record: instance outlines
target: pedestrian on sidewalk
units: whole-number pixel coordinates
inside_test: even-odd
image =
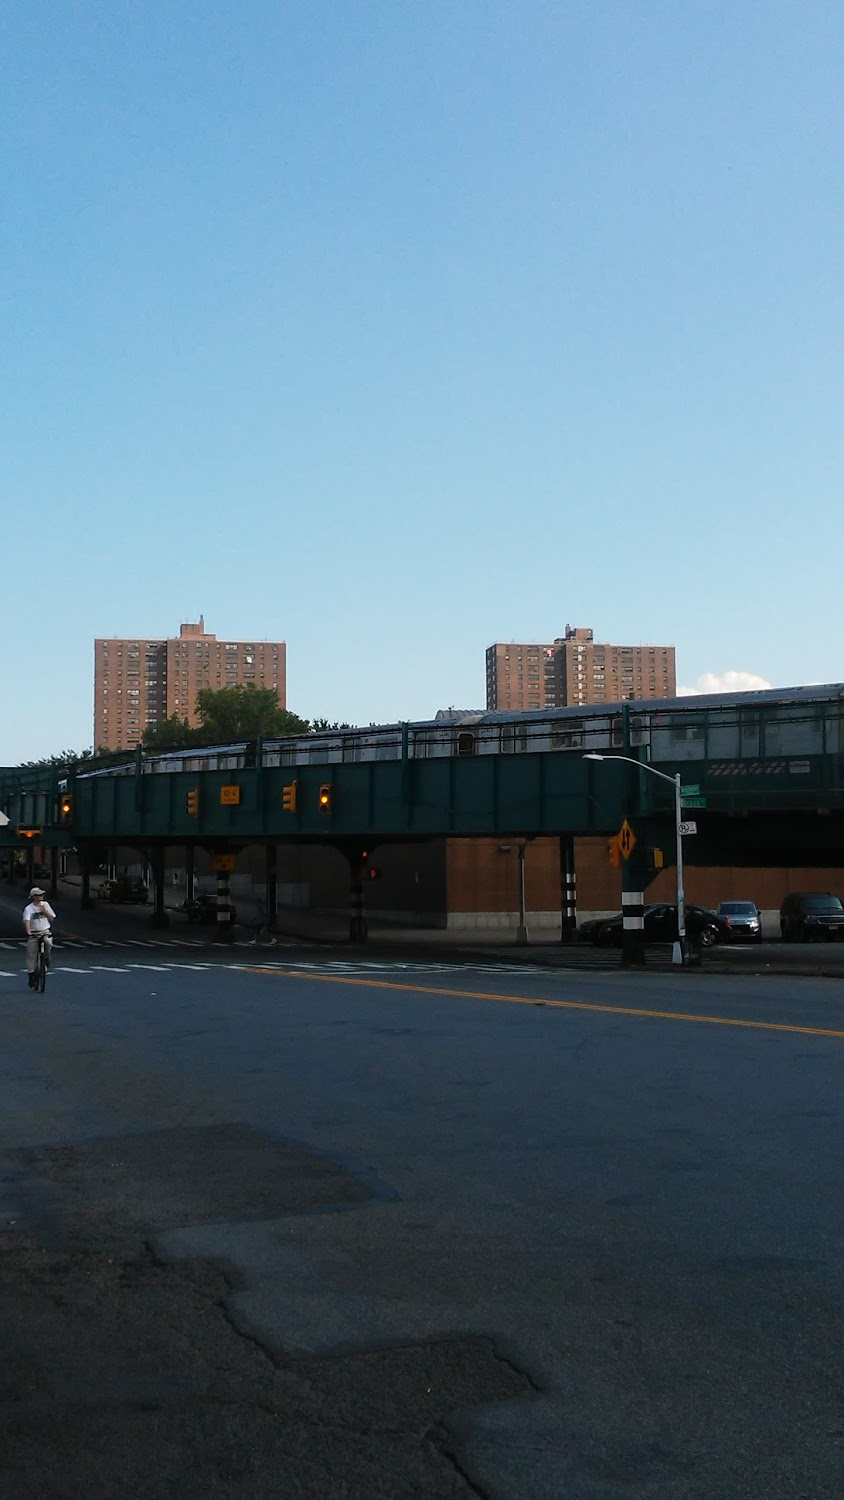
[[[252,945],[256,945],[263,940],[271,946],[276,945],[276,939],[271,933],[268,924],[268,917],[266,903],[259,900],[257,921],[254,937],[251,941]]]
[[[49,968],[52,947],[51,922],[56,920],[56,914],[47,901],[45,891],[37,886],[31,889],[29,901],[23,912],[23,924],[27,939],[27,953],[26,958],[29,988],[36,988],[39,943],[43,939],[46,952],[46,961]]]

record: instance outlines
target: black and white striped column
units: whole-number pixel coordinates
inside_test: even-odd
[[[364,911],[364,894],[362,881],[358,875],[357,879],[353,877],[350,892],[350,924],[349,937],[351,942],[363,943],[367,941],[368,929]]]
[[[574,856],[574,839],[572,835],[560,835],[560,889],[562,925],[561,936],[562,943],[570,943],[576,941],[577,929],[576,879]]]
[[[216,913],[217,927],[217,937],[227,940],[231,935],[230,874],[228,870],[217,870],[217,909]]]
[[[644,939],[644,890],[624,889],[621,896],[623,925],[622,940],[622,964],[628,966],[642,966],[645,962]]]

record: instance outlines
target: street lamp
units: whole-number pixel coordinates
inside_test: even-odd
[[[631,764],[673,785],[674,789],[677,889],[678,941],[673,944],[672,961],[681,965],[686,963],[686,933],[682,843],[682,799],[681,776],[679,772],[672,776],[658,770],[649,764],[628,756],[616,754],[605,755],[597,752],[588,752],[581,758],[592,761],[618,760]]]

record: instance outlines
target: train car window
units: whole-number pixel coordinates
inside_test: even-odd
[[[436,731],[418,730],[413,737],[413,752],[414,758],[427,758],[436,754],[439,741]]]
[[[513,753],[515,748],[515,724],[507,724],[501,726],[499,736],[499,746],[501,753]]]
[[[279,765],[291,765],[296,763],[296,759],[298,747],[296,741],[288,741],[281,745],[279,751]]]
[[[686,717],[681,721],[674,720],[671,725],[671,739],[676,742],[684,742],[702,741],[705,737],[705,720],[701,715],[692,720]]]
[[[775,711],[774,717],[764,719],[764,752],[767,758],[785,754],[816,753],[821,749],[822,721],[814,714],[789,706]]]
[[[741,715],[740,728],[740,755],[745,756],[758,756],[761,752],[760,737],[761,725],[758,713],[749,713]]]
[[[475,734],[469,731],[462,731],[457,734],[456,739],[456,751],[458,756],[463,756],[475,754]]]
[[[342,759],[344,763],[354,763],[360,761],[361,748],[359,739],[346,738],[342,742]]]
[[[580,749],[583,745],[583,733],[582,728],[562,731],[556,731],[552,733],[552,745],[554,749]]]
[[[621,716],[615,714],[610,721],[610,742],[613,748],[621,748],[624,741],[623,725]]]
[[[710,711],[708,718],[708,746],[710,758],[720,758],[729,759],[737,757],[739,753],[739,721],[737,712],[731,708],[721,711]]]

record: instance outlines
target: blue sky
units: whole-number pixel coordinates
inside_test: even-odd
[[[551,640],[567,623],[592,626],[601,640],[676,644],[680,684],[748,672],[777,685],[844,678],[839,624],[844,320],[842,181],[844,11],[838,3],[714,0],[364,0],[31,0],[7,9],[0,39],[0,106],[3,399],[0,408],[5,622],[0,763],[91,742],[94,636],[170,634],[201,613],[220,637],[288,641],[288,704],[299,713],[363,722],[430,717],[440,706],[483,704],[485,647],[495,640]]]

